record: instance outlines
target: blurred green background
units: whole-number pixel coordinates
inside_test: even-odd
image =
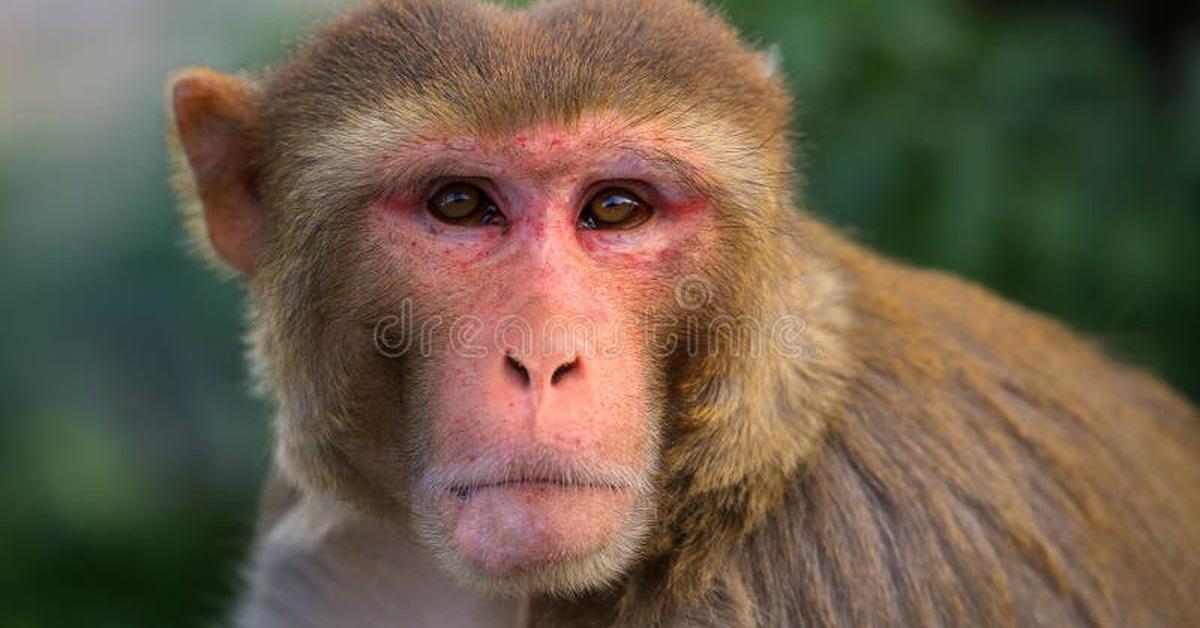
[[[161,115],[162,83],[169,69],[198,62],[226,70],[263,66],[332,10],[330,0],[7,0],[0,5],[0,481],[6,505],[0,513],[0,627],[198,626],[213,623],[227,606],[247,544],[257,488],[268,461],[268,406],[250,396],[241,359],[239,288],[215,278],[187,256],[167,186]],[[1195,14],[1162,2],[986,2],[979,0],[783,0],[755,2],[724,2],[725,11],[757,43],[778,43],[800,102],[808,201],[814,211],[896,258],[955,271],[1073,324],[1126,360],[1153,368],[1194,399],[1200,396],[1200,226],[1200,37]]]

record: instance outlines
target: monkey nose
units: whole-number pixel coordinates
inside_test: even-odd
[[[576,353],[565,357],[561,354],[542,356],[531,356],[519,357],[512,353],[506,353],[504,358],[505,369],[510,375],[512,380],[521,387],[529,388],[546,382],[551,386],[557,386],[572,377],[578,376],[580,372],[580,358]]]

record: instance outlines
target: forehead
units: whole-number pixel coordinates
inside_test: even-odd
[[[328,145],[311,154],[339,173],[341,182],[359,179],[363,187],[378,190],[378,195],[417,196],[427,192],[434,181],[477,177],[506,185],[525,186],[525,192],[539,191],[556,194],[601,180],[633,180],[653,184],[662,198],[677,199],[688,197],[716,198],[719,184],[713,174],[718,168],[747,179],[761,180],[760,161],[755,155],[737,162],[712,163],[704,151],[691,144],[701,138],[680,138],[649,124],[633,126],[611,117],[589,117],[568,125],[549,123],[483,137],[442,133],[408,136],[375,144],[375,148],[362,151],[374,134],[367,129],[335,134],[360,151],[339,151]],[[371,155],[364,163],[361,152]]]
[[[590,169],[603,170],[611,175],[657,174],[664,179],[673,179],[681,185],[692,185],[703,166],[703,156],[685,140],[651,122],[633,125],[613,115],[587,116],[569,123],[543,122],[527,127],[480,136],[463,133],[434,133],[407,138],[390,149],[383,147],[381,164],[385,175],[400,173],[420,168],[428,169],[440,162],[453,171],[469,166],[479,170],[516,178],[549,179],[569,174],[585,173]]]
[[[345,122],[346,116],[369,115],[391,101],[419,102],[429,123],[467,127],[471,135],[481,136],[551,123],[565,124],[598,111],[619,111],[629,118],[661,118],[680,111],[704,111],[752,134],[768,135],[787,120],[787,97],[776,79],[767,73],[761,56],[742,45],[734,31],[699,5],[675,0],[584,0],[546,4],[515,12],[488,5],[454,0],[392,0],[372,3],[337,20],[298,50],[293,60],[265,78],[269,120],[280,134],[301,133]]]

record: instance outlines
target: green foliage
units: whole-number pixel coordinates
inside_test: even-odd
[[[1020,302],[1066,320],[1123,359],[1161,372],[1192,397],[1200,393],[1200,371],[1191,355],[1200,338],[1195,322],[1200,311],[1200,161],[1199,46],[1183,61],[1184,77],[1163,76],[1115,23],[1087,13],[1048,8],[1003,19],[989,18],[959,3],[937,0],[889,3],[832,1],[824,2],[736,3],[726,10],[757,41],[778,42],[802,109],[796,129],[803,135],[810,210],[844,226],[873,246],[915,264],[948,269],[979,281]]]
[[[48,31],[49,40],[77,41],[74,55],[8,54],[24,71],[0,72],[0,93],[15,95],[16,109],[0,104],[0,282],[5,325],[0,326],[0,485],[8,502],[0,520],[0,626],[200,626],[222,616],[249,536],[256,488],[267,463],[267,407],[249,396],[241,356],[241,296],[235,285],[218,281],[186,256],[168,192],[161,138],[161,82],[170,68],[202,61],[226,69],[258,65],[281,54],[284,34],[301,33],[321,15],[289,4],[216,1],[162,7],[87,25],[85,33]],[[1127,360],[1153,368],[1194,398],[1199,395],[1200,239],[1200,45],[1186,46],[1178,75],[1163,73],[1112,19],[1047,5],[1000,17],[948,0],[883,3],[860,0],[728,2],[724,12],[762,45],[778,44],[802,110],[798,118],[808,207],[896,258],[967,275],[1020,302],[1067,320]],[[25,9],[31,25],[48,6],[29,2]]]

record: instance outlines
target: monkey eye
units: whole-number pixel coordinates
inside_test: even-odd
[[[446,185],[439,189],[428,202],[427,206],[430,212],[440,221],[450,224],[468,226],[503,226],[507,219],[494,202],[478,186],[463,182],[455,182]]]
[[[587,230],[625,230],[639,226],[649,218],[652,212],[650,206],[627,188],[611,187],[602,190],[591,198],[584,208],[579,219],[579,228]]]

